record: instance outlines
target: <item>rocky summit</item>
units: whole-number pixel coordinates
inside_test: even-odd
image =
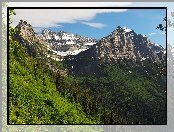
[[[127,63],[129,60],[132,64],[133,63],[136,65],[138,63],[142,65],[145,60],[148,61],[160,63],[166,60],[166,56],[165,49],[161,46],[152,42],[149,38],[142,34],[137,34],[132,30],[125,27],[121,28],[119,25],[116,30],[114,30],[111,34],[107,36],[102,38],[99,42],[94,45],[89,49],[75,56],[68,56],[64,59],[67,61],[65,62],[77,68],[71,69],[72,71],[76,73],[81,73],[83,74],[85,70],[91,73],[95,73],[99,70],[96,69],[101,69],[102,63],[105,64],[112,62],[113,63]],[[82,60],[84,64],[79,64]],[[84,63],[85,61],[86,59],[86,63]],[[75,71],[73,70],[76,69]],[[86,72],[84,73],[87,74]]]
[[[102,38],[98,43],[91,47],[91,49],[85,52],[91,52],[88,54],[94,54],[91,56],[101,58],[108,58],[121,59],[125,58],[130,59],[135,59],[140,58],[138,59],[144,60],[147,58],[152,58],[153,60],[164,59],[165,59],[165,49],[161,46],[152,42],[144,35],[140,34],[136,34],[134,31],[127,28],[126,27],[122,28],[120,26],[115,30],[108,36]],[[96,53],[91,53],[94,52]]]

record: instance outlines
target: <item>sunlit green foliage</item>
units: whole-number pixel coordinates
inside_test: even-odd
[[[12,124],[96,124],[100,123],[100,121],[91,117],[87,117],[83,110],[82,106],[74,101],[68,99],[69,95],[66,99],[62,94],[62,91],[59,92],[56,88],[55,82],[52,79],[49,72],[45,72],[44,68],[49,68],[42,64],[42,60],[33,57],[28,55],[26,51],[18,42],[13,40],[13,37],[17,31],[10,26],[9,33],[9,37],[10,41],[9,46],[10,46],[9,51],[9,94],[9,123]],[[56,66],[61,66],[57,68],[62,68],[61,64],[56,63]],[[14,14],[16,13],[12,10],[9,12]],[[62,86],[64,83],[62,81]],[[64,91],[66,90],[64,87]]]

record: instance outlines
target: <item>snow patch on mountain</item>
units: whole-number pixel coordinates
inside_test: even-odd
[[[76,44],[71,40],[70,42],[66,42],[66,44]]]
[[[123,28],[125,32],[129,32],[133,30],[126,28],[128,27],[123,27]]]
[[[68,55],[76,55],[83,51],[88,50],[86,49],[80,49],[78,50],[70,51]]]
[[[141,35],[144,37],[146,37],[146,35],[144,34]]]
[[[166,50],[164,50],[163,53],[166,54]]]
[[[155,42],[155,46],[159,46],[160,48],[159,44],[156,44]]]
[[[97,43],[95,43],[86,43],[83,45],[93,45]]]

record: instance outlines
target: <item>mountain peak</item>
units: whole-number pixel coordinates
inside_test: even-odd
[[[26,22],[27,21],[20,20],[19,24],[17,25],[18,31],[18,37],[21,36],[25,39],[27,40],[38,41],[45,44],[45,46],[48,50],[52,50],[54,52],[58,55],[63,56],[71,55],[75,55],[90,48],[93,48],[89,51],[94,53],[90,54],[94,57],[94,56],[102,58],[102,57],[113,58],[113,57],[117,59],[122,58],[127,58],[131,59],[131,58],[135,59],[138,55],[139,57],[140,58],[146,58],[150,56],[154,56],[151,58],[164,58],[163,56],[162,47],[156,44],[151,42],[144,34],[135,34],[134,30],[127,28],[129,27],[124,27],[118,26],[116,30],[114,30],[111,34],[107,36],[102,38],[100,41],[95,39],[93,39],[75,34],[76,35],[63,31],[56,32],[47,29],[43,29],[41,35],[37,35],[31,25]]]
[[[126,27],[123,27],[123,28],[125,32],[129,32],[132,31],[132,30]]]
[[[143,62],[146,61],[150,60],[153,62],[161,62],[161,60],[165,60],[164,48],[163,48],[157,44],[153,43],[143,34],[136,34],[133,30],[126,27],[121,28],[119,25],[116,30],[114,30],[111,34],[107,36],[102,38],[96,45],[94,45],[89,49],[75,56],[69,56],[64,59],[69,60],[73,60],[70,58],[72,58],[78,62],[79,61],[83,60],[87,60],[87,63],[89,60],[93,61],[88,63],[80,69],[77,69],[80,71],[75,71],[78,73],[83,72],[84,69],[87,68],[89,73],[92,72],[96,71],[95,67],[99,66],[101,61],[104,61],[101,63],[107,63],[111,62],[118,63],[123,63],[123,60],[129,60],[136,65],[136,63],[138,63],[143,66]],[[92,67],[91,63],[95,64]],[[76,62],[74,62],[74,65],[76,65]]]
[[[38,41],[38,39],[39,39],[37,34],[31,25],[29,24],[25,21],[21,19],[16,27],[18,30],[17,34],[13,37],[17,39],[22,39],[22,38],[26,40],[34,41]]]

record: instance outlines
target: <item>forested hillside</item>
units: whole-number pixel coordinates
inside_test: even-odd
[[[41,62],[41,60],[28,55],[26,50],[17,42],[12,39],[13,35],[15,34],[15,30],[11,27],[9,29],[9,75],[9,123],[12,124],[97,124],[101,122],[96,118],[91,117],[87,117],[81,105],[70,99],[71,95],[67,96],[71,93],[66,90],[59,92],[56,88],[54,77],[50,75],[49,68]],[[65,81],[67,82],[60,82],[63,84],[67,84],[71,82]],[[67,92],[66,97],[61,93]],[[66,85],[67,88],[71,88],[70,87],[70,83],[69,86]],[[13,13],[13,10],[10,11]]]
[[[58,71],[54,72],[49,66],[42,62],[47,58],[44,58],[29,56],[28,51],[24,48],[18,42],[13,40],[13,37],[17,29],[13,29],[10,25],[9,32],[9,120],[9,124],[103,124],[102,120],[92,114],[92,108],[91,112],[89,107],[91,99],[87,92],[87,89],[81,89],[78,85],[78,81],[71,76],[63,76],[59,71],[63,69],[63,65],[59,62],[49,59],[51,65],[57,67]],[[96,103],[92,105],[97,108],[93,110],[99,111],[98,114],[102,115],[105,108],[101,105]],[[126,123],[121,118],[116,122]],[[14,12],[11,10],[11,14]]]
[[[90,89],[93,94],[97,93],[95,97],[96,101],[101,103],[106,107],[113,111],[118,115],[125,118],[126,119],[131,120],[135,123],[148,124],[162,124],[166,122],[166,93],[165,88],[160,88],[152,79],[150,80],[147,79],[141,75],[135,72],[127,72],[123,70],[117,66],[108,66],[100,77],[91,76],[85,77],[82,83],[82,86],[86,86]]]

